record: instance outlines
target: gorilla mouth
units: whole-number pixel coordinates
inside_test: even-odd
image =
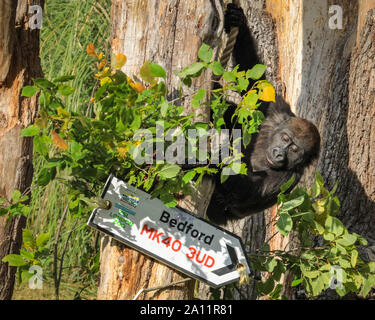
[[[266,159],[270,166],[270,168],[275,169],[279,169],[283,167],[283,164],[273,162],[268,155],[266,155]]]
[[[267,156],[266,155],[266,159],[271,166],[275,166],[276,168],[276,166],[271,159]]]

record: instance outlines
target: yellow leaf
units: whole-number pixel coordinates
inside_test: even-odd
[[[95,102],[95,98],[93,97],[92,97],[89,102],[89,104],[93,104],[91,103]]]
[[[128,148],[126,147],[117,147],[117,151],[119,155],[120,158],[123,159],[125,158],[128,151]]]
[[[143,92],[143,91],[147,89],[141,84],[143,83],[138,82],[136,83],[129,83],[132,88],[139,93]]]
[[[101,79],[100,82],[101,86],[102,86],[107,83],[111,83],[112,81],[113,80],[109,77],[105,77]]]
[[[52,131],[52,141],[56,147],[57,147],[65,151],[66,150],[68,149],[68,145],[60,135],[58,134],[53,130]]]
[[[70,118],[71,116],[71,114],[67,111],[61,107],[58,107],[57,110],[58,115],[63,118]]]
[[[116,59],[115,57],[116,61],[114,68],[118,69],[123,67],[125,64],[127,60],[127,58],[124,54],[120,53],[118,55],[117,53]]]
[[[98,57],[96,53],[95,52],[95,48],[93,43],[92,43],[88,45],[87,48],[87,52],[90,56],[94,57]]]
[[[263,88],[262,93],[260,99],[267,102],[271,102],[269,101],[275,102],[275,95],[276,95],[274,87],[271,85],[270,85]]]
[[[156,83],[157,82],[155,78],[152,74],[149,67],[149,61],[146,61],[143,65],[140,70],[140,75],[143,81],[147,82],[152,86],[154,86]]]
[[[109,67],[105,67],[107,68],[104,68],[102,72],[97,72],[99,73],[95,74],[95,78],[97,79],[101,79],[105,77],[107,77],[111,75],[111,71]]]
[[[104,54],[103,53],[102,51],[98,56],[98,59],[101,60],[102,59]]]
[[[107,61],[108,60],[104,59],[99,63],[98,68],[99,70],[103,68],[107,63]]]
[[[42,110],[40,112],[40,117],[35,120],[35,123],[39,128],[43,129],[47,127],[48,123],[48,116],[46,112]]]

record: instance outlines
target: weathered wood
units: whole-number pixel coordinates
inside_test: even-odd
[[[374,159],[375,151],[375,127],[374,123],[375,117],[375,9],[368,11],[365,22],[359,34],[357,45],[353,50],[350,66],[349,79],[349,103],[347,124],[346,128],[348,141],[348,173],[343,181],[346,192],[346,197],[342,201],[342,207],[341,216],[350,230],[363,235],[369,240],[372,251],[372,261],[375,257],[375,163]],[[372,8],[375,8],[374,2]]]
[[[31,78],[40,77],[42,73],[40,68],[39,49],[39,29],[31,30],[28,25],[28,5],[42,5],[42,1],[34,0],[20,1],[17,6],[17,1],[7,0],[1,2],[0,7],[1,42],[0,49],[0,197],[10,198],[14,189],[24,191],[30,186],[32,177],[32,146],[31,139],[21,138],[20,133],[22,129],[32,123],[37,111],[37,101],[35,97],[31,98],[19,97],[23,86],[31,84]],[[21,245],[22,228],[25,223],[24,217],[12,219],[5,225],[6,217],[1,217],[0,222],[0,260],[6,255],[12,253],[18,253]],[[7,263],[0,262],[0,299],[10,299],[12,295],[16,268],[9,267]]]
[[[203,41],[210,44],[215,37],[213,26],[217,22],[214,8],[210,1],[201,0],[197,1],[162,0],[146,1],[130,0],[112,0],[112,28],[111,41],[113,53],[124,53],[129,60],[123,69],[130,77],[139,78],[139,69],[147,59],[163,66],[168,74],[167,83],[172,99],[177,97],[176,92],[178,78],[173,74],[173,70],[178,70],[197,61],[198,50]],[[165,285],[188,277],[164,265],[107,237],[103,237],[101,248],[101,278],[98,293],[98,299],[132,299],[140,289]],[[194,282],[190,281],[173,287],[141,294],[138,299],[192,299]],[[211,181],[205,181],[193,197],[186,197],[179,205],[195,213],[205,213],[213,188]],[[211,88],[211,74],[207,72],[193,82],[192,90],[199,88]],[[192,111],[188,100],[184,102],[186,112]],[[207,115],[207,110],[201,109],[196,114],[202,113]]]
[[[349,229],[362,234],[373,241],[375,212],[374,207],[374,130],[373,126],[374,116],[374,17],[367,18],[367,12],[374,7],[374,0],[345,1],[317,0],[302,1],[298,0],[251,0],[239,1],[248,19],[248,23],[257,44],[257,49],[262,62],[268,65],[267,78],[274,82],[278,92],[291,106],[293,111],[316,124],[322,136],[320,160],[306,172],[300,184],[310,185],[313,180],[313,173],[316,166],[331,187],[339,177],[341,182],[337,191],[342,207],[340,216]],[[121,26],[125,32],[113,31],[113,47],[115,52],[124,52],[129,58],[128,72],[135,73],[144,60],[151,59],[163,65],[169,70],[172,66],[181,67],[194,61],[200,40],[205,37],[202,33],[192,32],[188,25],[192,21],[204,21],[209,18],[193,4],[181,4],[178,0],[167,3],[160,0],[148,5],[141,1],[136,5],[132,2],[114,1],[114,8],[123,13],[117,17],[116,25]],[[273,236],[275,230],[276,210],[268,210],[226,227],[242,236],[250,252],[259,249],[265,240],[270,239],[271,249],[291,249],[298,245],[294,237]],[[132,295],[152,277],[153,262],[140,259],[141,255],[116,246],[119,258],[122,254],[134,254],[130,258],[130,266],[134,266],[133,261],[140,261],[143,279],[133,278]],[[330,5],[339,5],[343,10],[343,29],[329,29]],[[243,288],[236,298],[254,299],[254,281],[248,286]],[[202,287],[202,298],[208,298],[208,289]],[[295,295],[291,289],[283,292],[291,299]],[[116,269],[116,257],[113,266],[107,272]],[[172,295],[159,295],[158,298],[168,298]],[[167,281],[173,281],[168,270]],[[291,282],[288,275],[285,283]],[[131,297],[130,293],[121,297]],[[171,77],[168,84],[174,83]],[[180,41],[172,41],[178,37]]]
[[[268,72],[274,73],[271,79],[284,99],[290,103],[293,111],[315,123],[318,127],[322,137],[322,150],[317,167],[331,187],[338,177],[341,181],[337,193],[342,205],[340,216],[351,230],[362,234],[369,238],[373,238],[374,215],[373,166],[373,129],[371,125],[374,119],[373,108],[373,87],[374,83],[373,48],[374,39],[371,21],[364,22],[368,10],[374,7],[373,1],[338,1],[316,0],[303,1],[297,0],[282,1],[272,0],[242,1],[241,3],[248,18],[248,24],[257,43],[257,47],[261,60],[269,66]],[[258,221],[258,232],[249,236],[248,241],[261,243],[261,239],[267,239],[274,233],[275,229],[271,222],[276,218],[276,210],[271,213],[269,209],[264,215],[265,221]],[[343,10],[343,29],[329,29],[329,9],[330,5],[339,5]],[[272,249],[291,249],[299,245],[293,237],[285,238],[280,235],[272,238],[270,245]],[[300,184],[311,185],[315,164],[305,174]],[[268,25],[265,32],[261,26],[267,19],[267,14],[272,17],[274,27]],[[277,62],[267,59],[265,51],[272,52],[276,49],[277,54],[268,57],[277,57]],[[251,287],[241,291],[250,299],[254,296]],[[293,299],[294,292],[290,290],[284,294]],[[357,48],[352,57],[352,50],[357,37]],[[361,34],[357,36],[357,31],[366,28]],[[253,227],[252,219],[256,217],[250,217],[249,222]],[[266,39],[261,37],[272,34]],[[256,15],[262,19],[255,19]]]

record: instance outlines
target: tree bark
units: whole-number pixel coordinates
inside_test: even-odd
[[[341,209],[339,217],[351,231],[361,234],[370,240],[369,247],[362,253],[369,259],[375,260],[374,222],[375,216],[374,193],[374,129],[372,124],[374,120],[374,87],[375,83],[374,58],[374,24],[373,11],[368,11],[375,7],[375,0],[346,1],[312,0],[289,0],[285,1],[269,0],[240,1],[248,20],[248,25],[256,41],[257,49],[261,61],[269,67],[267,76],[275,85],[278,93],[291,105],[293,111],[299,116],[306,118],[316,124],[322,136],[321,151],[319,161],[305,172],[301,184],[311,186],[315,167],[321,173],[330,188],[338,178],[340,182],[337,194],[341,202]],[[277,216],[275,208],[248,218],[243,229],[243,241],[251,244],[250,251],[259,249],[265,239],[273,238],[269,243],[272,250],[282,250],[295,248],[298,244],[293,234],[286,239],[280,235],[272,236],[275,232],[274,221]],[[342,29],[330,29],[329,20],[333,14],[328,12],[331,5],[341,6],[343,13]],[[248,288],[243,288],[237,298],[244,297],[251,299],[255,297],[253,282]],[[295,298],[295,292],[289,288],[282,292],[289,298]],[[286,289],[291,280],[288,273],[284,281]]]
[[[144,62],[148,60],[162,65],[167,72],[168,77],[166,82],[170,93],[169,99],[177,98],[177,84],[178,78],[173,74],[173,70],[178,70],[197,61],[197,54],[202,42],[212,45],[217,37],[213,31],[218,21],[215,14],[215,9],[210,1],[199,0],[195,1],[165,0],[144,1],[132,0],[112,0],[112,29],[111,42],[113,54],[124,53],[128,59],[123,71],[131,77],[139,77],[139,71]],[[156,261],[105,236],[101,243],[101,277],[98,292],[98,299],[133,299],[139,290],[164,285],[187,278],[187,276],[175,271],[167,266]],[[192,197],[186,197],[178,205],[194,213],[204,214],[213,190],[213,185],[209,180],[205,180]],[[141,294],[138,299],[189,299],[193,298],[194,281],[187,282],[164,289]],[[211,89],[211,76],[210,72],[205,72],[202,76],[194,81],[191,90],[199,88]],[[201,112],[207,120],[208,110],[201,109],[195,112],[198,116]],[[189,101],[184,103],[186,112],[191,112]]]
[[[348,1],[344,0],[289,0],[285,1],[271,0],[241,0],[240,4],[247,16],[248,24],[255,40],[260,60],[268,66],[266,78],[273,82],[279,95],[289,102],[294,113],[317,124],[322,139],[320,160],[306,171],[301,184],[311,186],[315,167],[320,171],[330,188],[338,178],[340,182],[337,194],[341,202],[340,218],[350,230],[361,234],[371,241],[366,252],[368,259],[374,259],[375,198],[374,171],[374,94],[375,77],[374,64],[374,11],[370,11],[375,5],[375,0]],[[127,53],[129,60],[126,72],[136,73],[144,60],[149,59],[161,64],[169,71],[193,62],[202,39],[214,40],[216,35],[209,32],[213,22],[217,23],[206,3],[182,4],[180,0],[170,1],[155,1],[151,4],[129,1],[114,1],[112,43],[113,51]],[[160,278],[164,276],[167,282],[172,282],[182,277],[136,252],[110,243],[105,237],[102,244],[102,280],[98,298],[130,298],[141,288],[160,284]],[[273,208],[262,213],[251,216],[239,222],[228,224],[226,228],[240,235],[251,253],[260,248],[267,239],[272,250],[292,249],[299,245],[294,234],[287,238],[276,234],[275,224],[278,212]],[[147,294],[142,298],[187,298],[191,291],[183,289],[178,293],[170,291]],[[329,22],[333,14],[328,11],[333,4],[342,7],[342,28],[332,29]],[[255,281],[235,292],[235,299],[255,299]],[[288,286],[292,277],[288,273],[283,282],[286,286],[283,293],[289,298],[296,298],[295,292]],[[133,276],[125,281],[113,270],[119,270]],[[208,287],[201,286],[201,298],[208,298]],[[119,264],[118,259],[125,256],[126,267]],[[175,82],[171,76],[168,83],[172,89]],[[218,43],[216,47],[218,53],[222,43]]]
[[[31,78],[40,77],[42,73],[40,65],[39,52],[39,29],[30,30],[29,19],[32,14],[28,14],[29,6],[34,5],[43,6],[43,1],[37,0],[21,1],[5,0],[0,3],[0,131],[0,197],[10,198],[15,188],[23,192],[30,186],[32,178],[32,142],[30,138],[21,138],[20,131],[32,123],[37,111],[37,99],[21,97],[21,91],[23,86],[32,84]],[[22,216],[11,219],[6,223],[7,216],[0,218],[0,299],[11,299],[13,290],[16,267],[9,267],[7,263],[2,263],[1,259],[5,256],[12,253],[19,253],[22,240],[22,229],[25,225],[25,218]]]

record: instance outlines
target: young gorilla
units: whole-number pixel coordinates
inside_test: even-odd
[[[216,186],[207,211],[207,215],[210,220],[218,224],[225,224],[228,219],[238,219],[243,218],[251,214],[260,212],[270,207],[276,203],[280,187],[294,175],[295,180],[289,191],[293,189],[300,179],[304,170],[312,161],[318,157],[320,146],[320,136],[316,127],[310,121],[297,117],[292,113],[288,104],[278,97],[275,103],[268,104],[263,112],[267,115],[260,128],[259,133],[253,136],[251,144],[243,151],[244,156],[243,160],[246,164],[248,169],[247,175],[231,175],[222,185],[218,176]],[[232,26],[239,26],[239,33],[234,50],[234,58],[240,66],[240,71],[249,69],[258,62],[255,53],[253,42],[242,10],[229,4],[225,16],[225,26],[227,33]]]

